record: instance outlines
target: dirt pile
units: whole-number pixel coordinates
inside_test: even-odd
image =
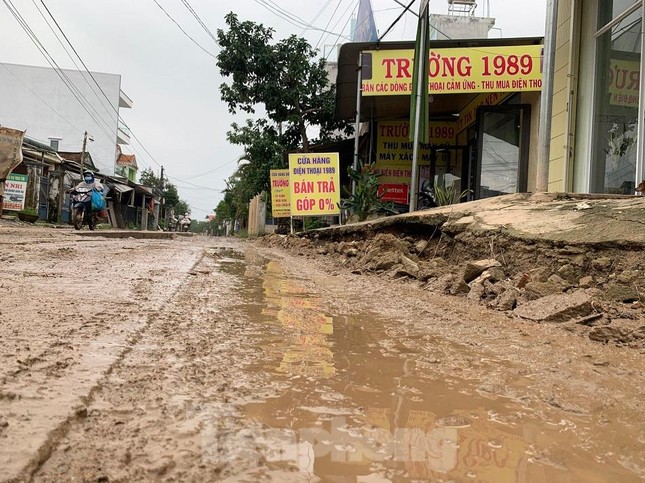
[[[371,274],[401,282],[410,281],[420,284],[428,291],[467,298],[468,302],[482,304],[491,309],[506,312],[509,317],[543,323],[559,323],[568,330],[581,333],[598,342],[619,344],[637,348],[645,348],[645,296],[644,288],[645,262],[642,246],[633,242],[589,241],[588,236],[578,241],[559,232],[552,238],[544,231],[538,236],[528,236],[508,227],[502,215],[498,224],[483,224],[477,216],[462,212],[448,216],[429,213],[425,218],[407,216],[379,224],[368,224],[352,229],[345,227],[310,232],[296,236],[272,235],[263,238],[262,243],[289,249],[305,256],[324,256],[355,274]],[[538,224],[545,211],[541,205],[540,210],[525,210],[533,223]],[[596,227],[592,224],[585,229],[593,231]],[[521,224],[516,215],[512,223]]]

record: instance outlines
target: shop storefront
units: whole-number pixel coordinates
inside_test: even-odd
[[[465,199],[477,199],[512,193],[531,191],[535,185],[535,173],[537,161],[537,135],[542,74],[542,38],[537,38],[443,41],[431,42],[428,74],[430,123],[428,127],[429,142],[420,146],[416,176],[419,187],[443,185],[450,186],[458,193],[466,191]],[[364,129],[360,157],[375,163],[386,199],[405,206],[414,194],[410,193],[413,144],[410,138],[409,125],[411,74],[413,66],[414,44],[410,42],[373,44],[347,44],[342,47],[339,57],[336,114],[341,119],[354,119],[358,108]],[[360,98],[357,105],[357,67],[360,58],[363,66],[360,73]]]
[[[569,0],[559,2],[556,65],[549,185],[549,190],[633,195],[637,186],[645,177],[643,154],[645,150],[645,104],[639,93],[643,87],[642,60],[644,39],[642,34],[643,0]]]

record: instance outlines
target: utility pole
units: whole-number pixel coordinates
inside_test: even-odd
[[[164,228],[167,229],[167,218],[165,210],[165,199],[163,194],[164,184],[164,168],[165,167],[161,166],[160,179],[159,187],[160,191],[161,201],[160,218],[162,218],[163,216],[164,222]]]
[[[86,130],[84,134],[84,139],[83,141],[81,157],[80,162],[80,175],[82,179],[84,175],[84,159],[87,145],[88,133]]]

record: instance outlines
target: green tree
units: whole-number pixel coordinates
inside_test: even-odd
[[[152,169],[147,168],[140,172],[139,179],[139,184],[152,188],[158,188],[160,185],[160,177],[156,176]]]
[[[240,220],[244,218],[251,198],[262,192],[270,192],[270,169],[287,168],[285,151],[309,151],[310,142],[325,142],[341,137],[339,133],[352,133],[352,125],[334,120],[335,87],[329,83],[323,59],[316,60],[317,53],[304,39],[293,36],[277,42],[273,40],[274,30],[250,21],[240,21],[234,13],[226,15],[227,30],[217,30],[218,39],[221,49],[216,62],[222,75],[230,80],[221,85],[221,94],[231,113],[245,112],[254,114],[260,105],[266,113],[266,117],[239,125],[234,123],[227,135],[228,142],[243,147],[244,152],[241,158],[250,161],[239,166],[235,174],[228,180],[224,199],[216,209],[218,217]],[[318,132],[318,140],[312,141],[309,137],[309,127],[315,127]]]
[[[254,114],[257,105],[263,105],[269,120],[279,126],[284,124],[284,144],[308,152],[310,143],[307,127],[318,126],[321,140],[333,139],[335,130],[352,131],[349,123],[333,120],[335,92],[334,86],[330,85],[324,59],[316,60],[317,52],[302,38],[292,36],[272,44],[274,30],[250,21],[241,22],[232,11],[225,17],[228,31],[218,29],[217,34],[221,50],[217,57],[217,64],[223,76],[228,76],[232,82],[221,84],[222,99],[228,104],[230,113],[241,111]]]

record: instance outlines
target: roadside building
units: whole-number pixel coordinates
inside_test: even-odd
[[[138,170],[138,166],[135,154],[126,154],[121,151],[121,147],[117,144],[117,157],[116,161],[115,174],[124,177],[133,182],[136,182]]]
[[[44,144],[48,144],[56,151],[81,152],[85,132],[90,133],[87,149],[99,169],[106,174],[114,173],[117,150],[117,144],[130,144],[129,133],[120,121],[119,109],[132,107],[132,102],[121,89],[121,75],[112,74],[80,71],[0,63],[0,124],[26,131],[27,136]]]
[[[644,153],[645,131],[645,101],[639,94],[645,87],[645,77],[643,73],[643,18],[644,8],[642,0],[560,0],[557,13],[556,54],[549,178],[549,190],[633,195],[640,182],[645,179]]]
[[[420,186],[444,184],[460,191],[468,190],[467,199],[476,199],[510,193],[532,191],[535,186],[537,163],[537,140],[541,84],[542,38],[516,38],[512,39],[459,39],[430,41],[429,86],[430,142],[421,146],[416,175]],[[360,157],[375,162],[386,199],[404,205],[409,205],[413,147],[409,130],[411,80],[414,52],[414,42],[347,43],[340,48],[337,87],[336,117],[340,119],[355,119],[357,110],[366,129],[361,130]],[[356,102],[360,74],[360,98]]]

